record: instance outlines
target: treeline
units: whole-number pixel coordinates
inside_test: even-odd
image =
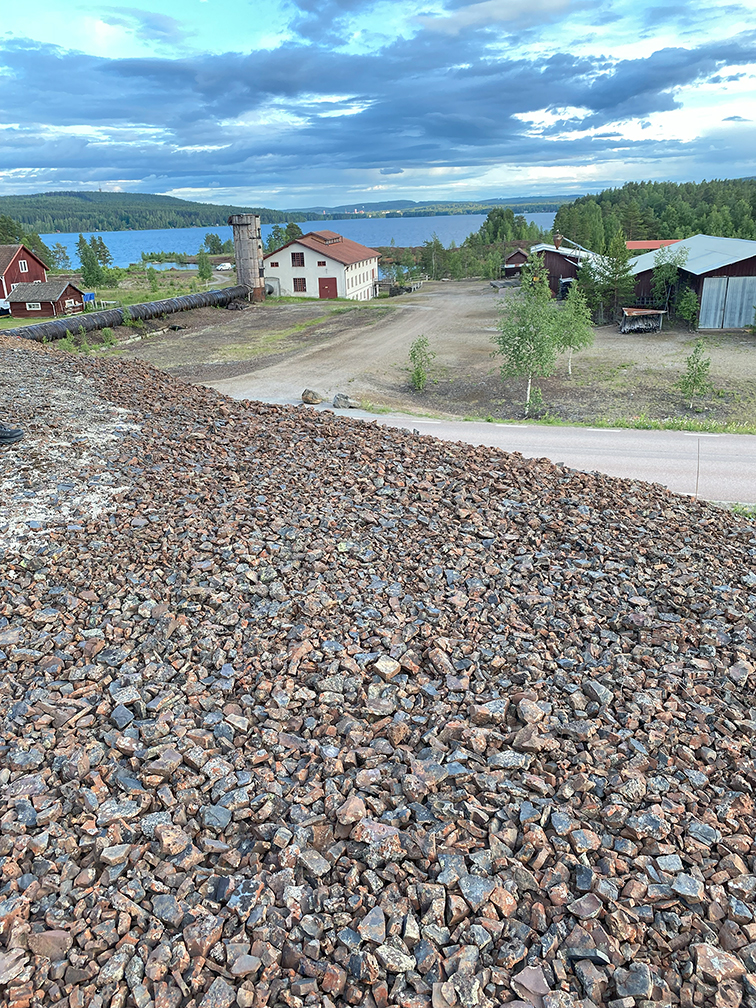
[[[7,245],[22,244],[35,253],[46,265],[51,266],[51,251],[40,238],[39,234],[24,228],[15,220],[3,213],[0,217],[0,245]]]
[[[500,276],[504,257],[514,248],[528,246],[549,236],[536,225],[528,222],[524,216],[515,214],[511,207],[497,207],[488,213],[486,221],[459,246],[453,242],[446,248],[436,234],[417,247],[401,249],[391,246],[381,248],[381,268],[384,275],[399,284],[424,274],[432,279],[456,279],[478,276],[494,279]]]
[[[226,226],[229,215],[245,212],[259,215],[262,223],[281,224],[311,220],[331,220],[354,219],[363,216],[342,207],[333,208],[278,210],[262,207],[243,207],[200,203],[163,195],[90,191],[64,191],[28,195],[0,197],[0,213],[10,216],[30,232],[49,234],[57,232],[73,233],[82,232]],[[369,204],[371,215],[423,217],[441,215],[482,213],[501,203],[516,212],[554,212],[568,197],[558,196],[551,199],[540,197],[510,203],[495,200],[428,203],[399,207],[389,201],[385,204]]]
[[[262,223],[284,223],[290,220],[307,220],[307,214],[296,214],[264,208],[244,208],[197,203],[166,196],[147,194],[84,192],[53,192],[26,196],[0,196],[0,212],[12,217],[30,231],[39,233],[134,230],[224,226],[231,214],[246,212],[259,214]]]
[[[389,211],[384,214],[386,218],[443,216],[456,215],[466,215],[481,214],[491,209],[491,203],[485,204],[455,205],[440,205],[431,208],[411,209],[398,211]],[[546,213],[558,211],[562,201],[553,202],[511,204],[506,207],[512,210],[515,214],[524,212],[533,213]]]
[[[607,189],[596,195],[583,197],[560,207],[556,214],[554,229],[573,241],[595,252],[604,253],[616,235],[622,232],[627,240],[683,238],[700,233],[724,237],[756,239],[756,178],[715,180],[698,183],[632,182],[615,189]]]

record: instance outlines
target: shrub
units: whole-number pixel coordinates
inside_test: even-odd
[[[410,371],[410,380],[413,388],[419,392],[423,391],[428,381],[430,368],[435,357],[435,353],[429,349],[429,341],[423,334],[414,340],[409,349]]]

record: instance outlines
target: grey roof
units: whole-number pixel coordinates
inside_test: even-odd
[[[48,280],[47,282],[18,284],[8,295],[7,300],[11,302],[26,302],[57,301],[63,294],[67,287],[71,286],[79,294],[83,293],[68,280]]]
[[[554,245],[546,243],[541,243],[532,246],[530,251],[535,252],[550,251],[558,254],[570,259],[579,261],[594,258],[599,258],[598,254],[590,251],[573,248],[569,248],[563,245],[558,248]]]
[[[667,247],[670,251],[675,252],[682,248],[688,249],[688,256],[683,268],[694,275],[700,275],[733,263],[756,256],[756,241],[721,237],[698,234]],[[636,274],[653,269],[656,250],[642,254],[629,262],[632,273]]]

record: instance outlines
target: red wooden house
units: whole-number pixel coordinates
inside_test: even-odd
[[[81,291],[67,280],[61,279],[43,282],[16,284],[7,299],[10,305],[11,315],[16,318],[41,318],[75,314],[83,311],[84,296]]]
[[[0,301],[5,301],[15,285],[47,280],[47,265],[33,252],[20,243],[15,245],[0,245]]]
[[[580,265],[589,259],[598,258],[596,254],[585,250],[561,247],[543,243],[532,246],[530,251],[542,255],[548,273],[550,290],[555,297],[562,298],[566,296],[568,286],[577,276]],[[518,248],[508,256],[504,262],[505,277],[509,278],[519,275],[528,257],[528,253]]]

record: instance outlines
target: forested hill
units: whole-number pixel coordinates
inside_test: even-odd
[[[581,197],[573,202],[560,206],[553,226],[568,238],[594,251],[603,252],[617,231],[622,230],[626,240],[684,238],[698,233],[756,240],[756,177],[730,180],[715,180],[698,183],[630,182],[618,189],[607,189],[595,195]]]
[[[82,192],[54,192],[30,195],[0,197],[0,215],[8,215],[29,230],[40,233],[133,230],[225,225],[230,214],[242,212],[252,212],[259,214],[263,223],[272,223],[308,219],[305,214],[295,215],[265,208],[245,208],[198,203],[162,195],[86,191]]]
[[[312,207],[289,210],[200,203],[163,195],[88,191],[71,191],[0,197],[0,215],[11,217],[29,231],[41,233],[161,229],[198,226],[213,227],[225,225],[230,214],[245,212],[259,214],[262,223],[300,222],[317,218],[325,220],[354,218],[355,212],[391,216],[427,216],[441,214],[457,214],[484,213],[494,206],[506,205],[518,212],[551,212],[572,196],[538,197],[470,202],[415,203],[411,201],[390,201],[372,204],[354,204],[351,213],[348,207]]]

